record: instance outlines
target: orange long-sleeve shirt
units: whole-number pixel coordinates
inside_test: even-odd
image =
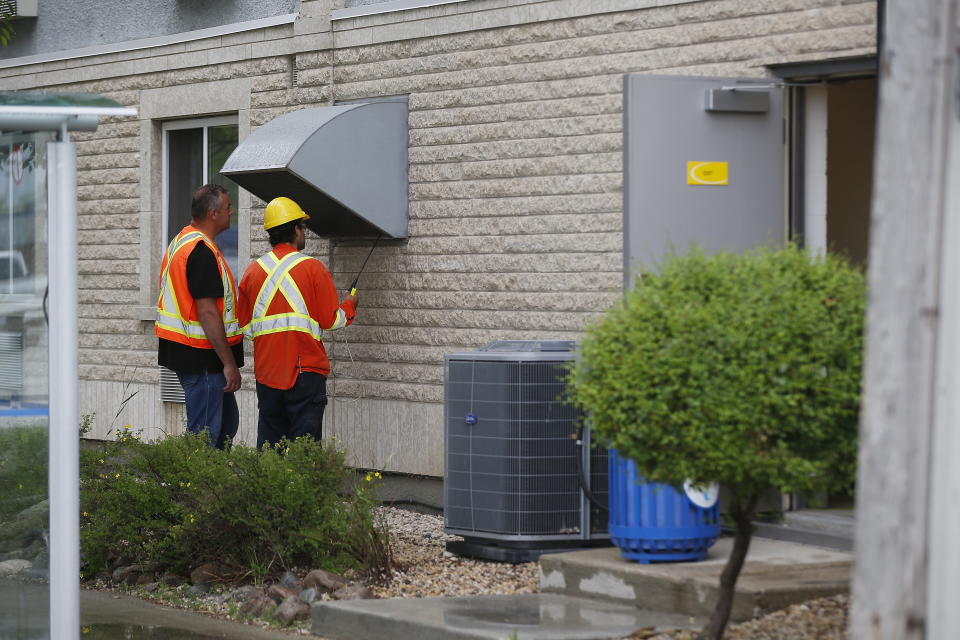
[[[254,370],[256,381],[279,390],[292,388],[301,370],[329,375],[330,365],[323,343],[301,331],[281,331],[258,336],[254,340]],[[295,265],[289,273],[301,293],[310,316],[324,329],[332,327],[336,321],[338,309],[343,309],[348,325],[353,321],[356,311],[353,299],[341,303],[330,273],[319,260],[310,258]],[[250,324],[256,299],[268,275],[255,260],[245,271],[238,288],[238,318],[242,327]],[[267,315],[288,313],[294,310],[282,295],[276,295],[267,309]],[[282,243],[273,247],[273,253],[280,259],[295,251],[293,246]]]

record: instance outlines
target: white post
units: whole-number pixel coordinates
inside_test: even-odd
[[[941,269],[941,321],[939,326],[937,380],[935,387],[935,408],[931,448],[929,529],[928,534],[929,573],[928,578],[927,627],[929,638],[954,638],[960,626],[960,545],[960,463],[960,428],[960,302],[960,172],[960,99],[946,125],[949,154],[945,165],[946,189],[943,243],[945,247]]]
[[[857,492],[856,555],[850,628],[851,639],[888,640],[953,639],[960,627],[960,556],[956,549],[960,526],[956,512],[960,495],[960,441],[958,435],[960,380],[960,213],[957,209],[958,154],[950,155],[951,133],[957,128],[956,0],[887,0],[885,45],[879,64],[881,76],[869,271],[870,297]]]
[[[49,346],[49,381],[50,413],[49,445],[50,591],[50,638],[58,640],[78,640],[80,629],[79,606],[79,393],[78,370],[78,292],[76,174],[75,146],[69,141],[47,143],[48,164]]]
[[[804,110],[804,218],[803,237],[804,245],[813,256],[818,253],[826,256],[828,244],[827,213],[828,195],[827,191],[828,107],[827,86],[808,86],[804,90],[805,99]]]

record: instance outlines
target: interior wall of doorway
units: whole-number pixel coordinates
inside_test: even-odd
[[[802,198],[793,200],[803,205],[801,230],[793,229],[809,249],[843,253],[865,269],[868,256],[873,163],[875,138],[877,88],[876,77],[833,81],[801,88],[801,98],[793,102],[803,113],[794,115],[803,123],[795,142],[794,156],[798,167],[802,167],[802,176],[793,187],[803,189]]]
[[[796,92],[792,101],[793,135],[791,154],[794,167],[791,189],[791,203],[802,211],[793,211],[791,235],[812,251],[842,253],[866,270],[868,260],[876,118],[877,82],[875,77],[862,77],[854,79],[837,79],[792,89]],[[797,495],[785,496],[784,510],[811,509],[850,509],[853,504],[853,495],[839,494],[803,498]]]

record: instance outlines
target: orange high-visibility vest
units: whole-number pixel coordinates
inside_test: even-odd
[[[223,284],[224,296],[218,300],[217,305],[222,317],[228,344],[233,345],[242,341],[243,333],[236,316],[236,288],[232,274],[216,244],[204,234],[188,224],[168,246],[161,265],[160,290],[157,305],[156,336],[196,348],[213,349],[200,323],[196,303],[189,291],[186,273],[187,259],[199,241],[205,242],[215,256]]]
[[[252,311],[251,323],[246,327],[247,336],[253,339],[263,335],[285,331],[297,331],[309,334],[317,341],[322,340],[324,330],[331,331],[348,325],[348,319],[343,309],[337,307],[333,325],[324,328],[310,315],[303,295],[290,273],[291,269],[303,261],[314,259],[295,250],[281,259],[272,251],[258,259],[257,264],[266,272],[266,277],[257,295]],[[286,300],[292,311],[270,315],[267,311],[278,294]]]

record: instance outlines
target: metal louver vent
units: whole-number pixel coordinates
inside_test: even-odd
[[[178,378],[175,372],[162,366],[160,368],[160,393],[162,402],[179,403],[185,403],[185,398],[183,390]]]
[[[33,17],[37,17],[38,0],[0,0],[0,15],[4,16],[8,16],[12,18]]]
[[[447,532],[465,536],[509,541],[588,540],[607,531],[606,513],[588,503],[578,481],[578,466],[582,466],[592,493],[605,505],[607,488],[607,453],[604,449],[581,450],[574,437],[580,414],[563,400],[567,364],[573,359],[572,342],[561,349],[556,342],[530,342],[514,341],[495,343],[477,352],[445,356],[445,454],[444,509]]]
[[[22,333],[6,331],[0,333],[0,391],[11,393],[18,393],[22,391],[23,385],[23,362]]]

